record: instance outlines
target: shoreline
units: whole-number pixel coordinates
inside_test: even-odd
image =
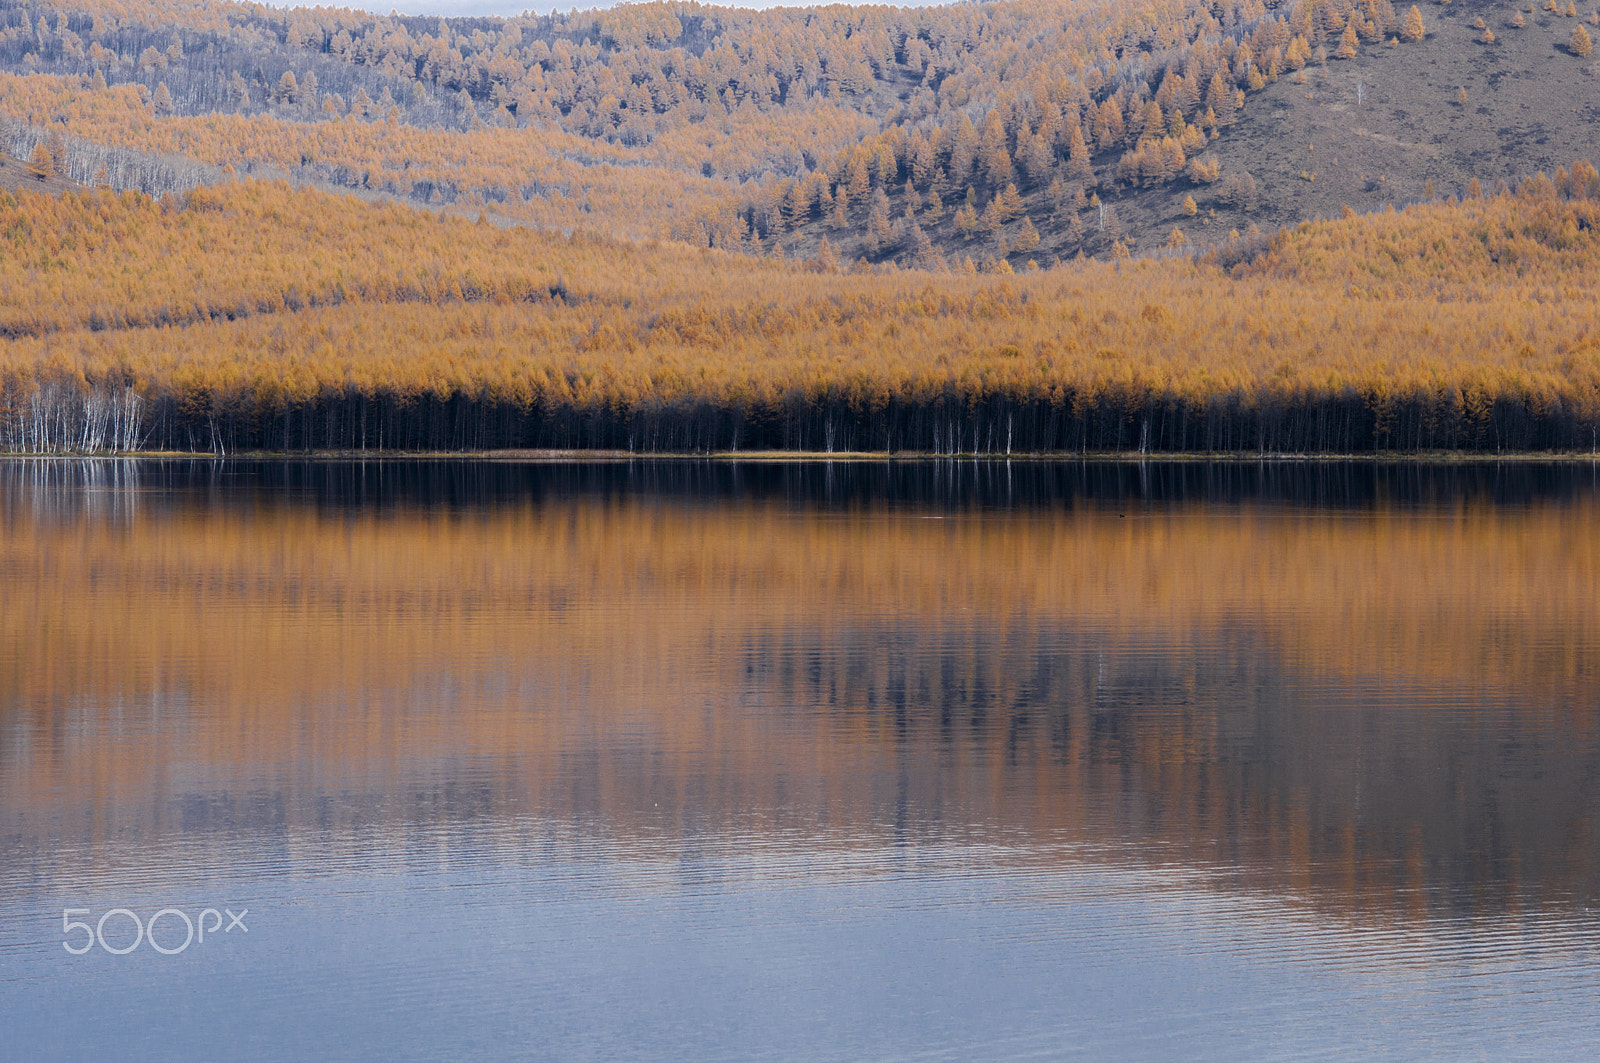
[[[0,453],[0,461],[112,461],[298,462],[513,462],[555,464],[613,463],[651,461],[737,463],[970,463],[1221,464],[1455,464],[1600,463],[1600,453],[1577,451],[1560,452],[1390,451],[1353,453],[1125,452],[935,453],[931,452],[724,451],[704,453],[518,449],[471,451],[401,451],[375,450],[249,451],[230,454],[183,451],[142,451],[111,453]]]

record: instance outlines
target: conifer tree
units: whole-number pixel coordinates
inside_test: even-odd
[[[957,188],[970,179],[973,164],[977,156],[979,147],[979,137],[978,132],[963,109],[959,116],[948,168],[949,178]]]
[[[1165,118],[1157,101],[1152,99],[1146,102],[1144,106],[1137,111],[1137,128],[1132,128],[1132,111],[1130,108],[1130,131],[1139,138],[1160,137],[1165,131]]]
[[[1400,35],[1401,39],[1408,42],[1415,42],[1420,41],[1426,36],[1426,30],[1418,7],[1413,5],[1407,14],[1402,25]]]
[[[1068,150],[1067,173],[1069,177],[1085,180],[1093,180],[1093,170],[1088,150],[1083,138],[1081,127],[1074,125],[1071,131]]]
[[[1008,184],[992,201],[999,213],[1002,223],[1009,222],[1022,214],[1023,206],[1019,192],[1014,184]]]
[[[880,187],[873,194],[867,221],[867,228],[872,240],[880,246],[887,244],[891,236],[891,224],[888,199]]]
[[[921,207],[922,203],[921,198],[911,178],[907,178],[903,190],[904,210],[907,217],[914,216]]]
[[[1160,178],[1163,183],[1171,180],[1183,173],[1188,160],[1182,146],[1174,138],[1164,138],[1160,146]]]
[[[937,154],[933,140],[918,133],[912,153],[912,178],[921,189],[928,189],[931,185],[937,163]]]
[[[53,172],[64,177],[68,174],[67,146],[63,137],[59,132],[52,131],[47,139],[46,144],[52,160]]]
[[[1310,45],[1304,36],[1295,36],[1289,45],[1286,54],[1286,60],[1290,69],[1297,70],[1302,69],[1310,58],[1312,51]]]
[[[834,207],[829,219],[830,226],[836,231],[840,231],[850,228],[850,223],[847,206],[848,198],[841,187],[834,201]]]
[[[1233,124],[1233,98],[1229,87],[1220,71],[1211,78],[1206,97],[1206,105],[1216,124],[1228,126]]]
[[[1182,110],[1175,102],[1167,115],[1166,124],[1168,133],[1175,138],[1182,138],[1189,128]]]
[[[1044,136],[1036,134],[1024,138],[1019,148],[1018,161],[1022,166],[1031,185],[1036,187],[1042,184],[1050,176],[1055,161],[1053,153]]]
[[[1587,58],[1592,52],[1592,38],[1580,23],[1574,29],[1569,44],[1570,51],[1575,55],[1581,58]]]
[[[820,241],[814,260],[818,269],[828,273],[837,273],[840,268],[840,260],[835,249],[828,239],[824,236]]]
[[[1125,124],[1121,108],[1114,97],[1108,97],[1101,105],[1097,114],[1094,133],[1098,151],[1108,151],[1122,141],[1125,131]]]
[[[980,161],[985,179],[991,189],[1003,187],[1013,179],[1013,164],[1008,150],[1005,129],[997,110],[991,110],[986,117],[980,145]]]
[[[1038,248],[1040,241],[1039,235],[1030,218],[1024,216],[1022,224],[1014,242],[1013,248],[1016,252],[1025,254],[1033,251]]]
[[[998,237],[1005,220],[1001,211],[999,198],[998,196],[990,200],[981,216],[979,222],[981,228],[992,236]]]
[[[979,223],[976,211],[970,203],[964,203],[956,212],[953,223],[956,234],[964,239],[970,239],[977,230]]]
[[[1353,25],[1347,24],[1341,37],[1338,47],[1334,53],[1334,57],[1343,60],[1353,59],[1358,53],[1359,39]]]
[[[909,232],[911,256],[915,265],[919,268],[931,271],[937,269],[941,260],[929,237],[919,225],[913,223]]]
[[[29,171],[38,180],[43,181],[54,175],[56,169],[49,149],[42,140],[34,148],[29,160]]]
[[[859,149],[853,149],[847,171],[847,185],[850,197],[853,201],[860,201],[866,198],[871,188],[870,168],[867,153]]]

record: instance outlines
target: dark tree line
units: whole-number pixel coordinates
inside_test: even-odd
[[[1590,451],[1600,444],[1600,427],[1566,409],[1533,407],[1506,396],[1477,411],[1448,399],[1420,397],[1383,404],[1354,392],[1267,406],[1238,394],[1202,404],[1154,400],[1135,407],[1113,397],[1058,404],[992,398],[974,404],[957,398],[931,403],[893,401],[878,411],[805,399],[739,409],[707,403],[593,409],[562,407],[528,409],[456,395],[450,398],[332,397],[274,412],[220,404],[207,408],[166,396],[143,403],[141,445],[147,449],[218,453],[320,451],[470,451],[504,449],[593,449],[648,453],[687,453],[772,450],[980,455],[1043,453],[1244,453],[1299,454],[1454,451],[1489,453]],[[14,429],[3,440],[17,450],[20,439]]]

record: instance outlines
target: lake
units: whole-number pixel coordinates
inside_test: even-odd
[[[0,1056],[19,1059],[1131,1060],[1576,1058],[1600,1041],[1600,487],[1595,464],[613,461],[267,462],[4,460],[0,475]]]

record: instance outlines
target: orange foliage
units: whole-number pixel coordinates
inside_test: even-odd
[[[1600,419],[1600,314],[1589,288],[1600,250],[1600,175],[1584,163],[1511,194],[1318,223],[1279,235],[1253,260],[1244,241],[1205,258],[1072,266],[1018,277],[888,271],[849,277],[670,244],[638,246],[489,226],[252,182],[196,191],[186,206],[105,192],[0,201],[0,305],[7,307],[0,379],[14,409],[39,381],[127,383],[178,408],[274,413],[336,398],[451,399],[543,410],[637,411],[700,404],[721,410],[840,409],[861,424],[853,446],[929,449],[921,427],[883,435],[886,405],[1120,410],[1165,432],[1213,407],[1262,412],[1352,401],[1371,415],[1379,444],[1421,446],[1431,437],[1422,409],[1444,411],[1477,434],[1449,445],[1499,446],[1491,413],[1498,402],[1570,425],[1570,434]],[[983,435],[949,440],[959,450],[998,446],[994,418]],[[1402,429],[1393,419],[1410,404],[1421,419]],[[1247,445],[1241,437],[1217,434],[1204,445]],[[1128,314],[1129,305],[1165,308],[1153,317]]]
[[[1057,172],[1077,181],[1094,178],[1088,146],[1117,153],[1187,125],[1229,126],[1245,96],[1306,55],[1312,1],[1041,0],[905,9],[848,6],[750,11],[676,2],[627,5],[609,10],[454,22],[327,8],[289,10],[210,0],[74,0],[74,25],[17,39],[32,70],[95,71],[94,77],[0,80],[0,114],[143,152],[181,155],[244,173],[271,167],[335,184],[495,210],[535,224],[592,228],[635,237],[671,231],[702,244],[752,249],[748,238],[773,236],[772,185],[818,177],[863,196],[851,169],[868,160],[873,186],[933,185],[945,201],[975,183],[986,196],[1007,186],[1046,187]],[[252,55],[262,60],[198,71],[191,81],[222,80],[173,103],[156,79],[170,65],[187,69],[186,47],[196,54]],[[1166,148],[1159,163],[1133,176],[1144,183],[1175,178],[1204,139]],[[180,32],[176,50],[127,46],[127,27]],[[1365,3],[1362,31],[1382,34],[1398,25],[1389,0]],[[317,90],[314,66],[327,82],[363,80],[349,97]],[[1168,130],[1151,129],[1141,109],[1148,103]],[[925,167],[915,153],[931,137]]]
[[[1351,875],[1338,819],[1359,807],[1345,799],[1319,805],[1277,771],[1316,778],[1309,716],[1349,729],[1351,700],[1285,716],[1282,691],[1429,690],[1433,697],[1397,713],[1406,734],[1439,710],[1453,729],[1512,704],[1522,742],[1560,744],[1591,733],[1600,681],[1591,665],[1600,597],[1593,496],[1499,507],[1467,494],[1452,506],[1335,511],[1271,503],[1074,503],[1003,511],[939,503],[935,522],[908,496],[830,509],[823,520],[799,498],[695,495],[690,503],[637,489],[540,493],[521,469],[515,490],[482,506],[325,506],[260,490],[236,506],[177,490],[98,489],[87,496],[104,511],[74,511],[80,489],[37,487],[38,469],[0,468],[0,669],[7,677],[9,742],[0,791],[12,834],[155,832],[174,792],[190,792],[214,771],[236,780],[297,765],[298,787],[277,827],[327,829],[351,802],[315,800],[401,771],[424,786],[431,769],[470,762],[493,801],[565,815],[574,796],[566,759],[594,765],[585,809],[625,833],[694,811],[699,828],[769,809],[826,819],[829,832],[870,831],[882,772],[934,759],[942,800],[912,802],[1042,839],[1093,827],[1093,799],[1135,788],[1158,796],[1138,822],[1151,841],[1204,853],[1226,832],[1232,860],[1299,883],[1329,886],[1347,902],[1393,900],[1407,888],[1392,856],[1416,820],[1479,808],[1471,757],[1454,761],[1448,784],[1418,790],[1413,774],[1374,772],[1362,806],[1372,874]],[[1508,859],[1540,832],[1566,830],[1540,802],[1503,801]],[[1274,773],[1242,772],[1235,746],[1256,712],[1273,714],[1253,738],[1269,743]],[[1588,875],[1589,864],[1537,867],[1532,844],[1522,876]],[[393,468],[364,472],[372,497],[392,498]],[[1249,668],[1204,668],[1218,654],[1245,653]],[[1581,792],[1583,760],[1551,758]],[[144,742],[132,722],[155,710],[163,724]],[[1368,757],[1383,756],[1371,719],[1362,716]],[[1105,694],[1128,708],[1107,728]]]

